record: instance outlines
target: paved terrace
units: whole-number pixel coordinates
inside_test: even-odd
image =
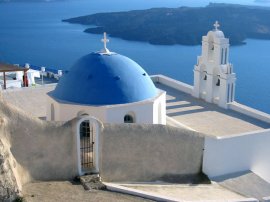
[[[9,89],[2,91],[2,96],[5,101],[10,104],[14,105],[19,108],[34,116],[35,117],[43,118],[43,120],[46,116],[47,98],[47,93],[51,91],[55,88],[56,84],[48,84],[50,85],[39,86],[26,88],[10,89]]]
[[[159,88],[167,92],[167,116],[168,116],[176,120],[182,124],[195,130],[199,132],[215,136],[222,136],[242,133],[265,129],[270,128],[270,124],[269,124],[247,116],[231,110],[226,110],[221,108],[216,105],[205,102],[202,100],[194,98],[192,96],[169,87],[159,83],[154,84]]]
[[[167,92],[167,115],[178,121],[182,124],[202,133],[217,136],[221,136],[241,133],[254,131],[263,129],[270,128],[270,124],[260,121],[230,110],[225,110],[220,108],[215,105],[207,103],[203,101],[169,87],[162,84],[156,84],[157,87]],[[38,86],[29,88],[13,89],[9,89],[5,91],[2,91],[2,95],[5,101],[22,109],[36,117],[44,118],[46,115],[46,107],[47,97],[46,93],[54,89],[56,84],[48,84],[50,85]]]

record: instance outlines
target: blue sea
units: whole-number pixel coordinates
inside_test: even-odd
[[[28,63],[63,70],[68,68],[80,57],[91,52],[100,50],[102,48],[101,35],[86,34],[82,31],[88,26],[77,25],[60,22],[63,19],[100,12],[126,11],[137,9],[144,9],[156,7],[205,6],[210,2],[206,0],[131,0],[66,0],[68,1],[33,3],[26,2],[8,3],[0,3],[0,61],[11,63]],[[236,99],[239,102],[248,105],[265,112],[270,113],[270,86],[268,83],[270,80],[270,41],[262,40],[246,39],[247,45],[230,47],[230,62],[234,64],[234,69],[237,74]],[[196,61],[197,57],[201,52],[201,46],[184,46],[180,45],[166,46],[152,45],[142,42],[127,41],[116,38],[110,38],[110,42],[108,46],[110,50],[128,56],[144,67],[149,74],[163,74],[185,82],[191,84],[193,83],[193,68]],[[270,4],[261,4],[251,0],[244,0],[240,1],[226,0],[225,3],[234,3],[250,5],[270,6]],[[211,1],[220,3],[224,1]]]

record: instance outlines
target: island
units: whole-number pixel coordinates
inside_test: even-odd
[[[210,3],[207,7],[190,7],[168,8],[155,8],[144,10],[137,10],[122,12],[100,13],[63,20],[65,22],[89,25],[89,27],[84,32],[98,34],[106,32],[112,36],[127,40],[148,42],[152,44],[165,45],[181,44],[182,45],[196,45],[201,44],[202,36],[206,34],[209,29],[213,28],[213,23],[217,20],[221,23],[221,28],[224,32],[226,37],[230,38],[230,44],[235,45],[244,44],[246,38],[265,39],[270,39],[270,12],[269,8],[264,7],[227,4]]]

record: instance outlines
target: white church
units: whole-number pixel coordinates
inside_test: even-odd
[[[270,201],[270,146],[270,115],[239,103],[235,101],[236,76],[233,70],[233,66],[229,61],[229,40],[219,28],[217,21],[212,29],[202,39],[202,51],[194,67],[194,85],[190,85],[163,75],[149,75],[139,64],[127,57],[111,51],[107,47],[108,40],[105,32],[103,40],[104,47],[101,51],[88,54],[79,59],[60,79],[58,83],[27,88],[2,90],[0,126],[2,130],[0,137],[0,152],[4,149],[6,156],[3,161],[10,172],[6,174],[6,179],[12,182],[13,189],[7,188],[10,193],[21,192],[26,184],[38,181],[70,180],[77,176],[96,173],[109,190],[139,196],[157,201]],[[180,194],[183,188],[187,194]],[[165,190],[175,190],[168,194]],[[202,178],[208,182],[204,185]]]
[[[54,91],[49,93],[47,112],[47,120],[56,121],[67,121],[79,115],[90,115],[97,118],[103,122],[108,123],[134,123],[157,124],[166,124],[166,92],[157,89],[149,76],[142,67],[132,60],[122,55],[109,51],[106,46],[107,41],[105,32],[104,37],[104,48],[102,51],[88,54],[77,61],[69,71],[60,81]]]
[[[152,80],[142,67],[131,59],[116,53],[110,52],[107,46],[108,39],[106,37],[106,33],[104,33],[104,49],[99,52],[89,54],[79,59],[59,82],[55,90],[49,93],[47,112],[47,120],[54,121],[66,121],[83,114],[93,116],[106,123],[127,123],[166,124],[166,92],[156,88]],[[194,69],[194,87],[192,95],[207,102],[214,103],[223,108],[228,108],[227,104],[234,101],[236,75],[233,71],[233,66],[229,62],[229,39],[225,38],[223,32],[218,29],[219,25],[216,21],[214,25],[215,29],[203,37],[202,48],[202,55],[198,57],[198,61]]]

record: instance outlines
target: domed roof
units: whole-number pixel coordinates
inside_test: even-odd
[[[208,35],[209,34],[210,34],[214,36],[216,38],[225,38],[224,33],[220,30],[216,30],[212,31],[209,31]]]
[[[207,35],[209,36],[209,35],[214,37],[217,38],[225,38],[224,33],[220,30],[218,29],[220,26],[219,22],[217,20],[214,25],[212,26],[214,26],[214,30],[213,31],[209,31]]]
[[[157,90],[151,79],[142,67],[132,60],[122,55],[114,53],[107,54],[101,53],[91,53],[78,60],[60,80],[55,90],[49,95],[60,101],[71,103],[91,105],[102,105],[123,104],[141,101],[155,97],[158,91]]]

